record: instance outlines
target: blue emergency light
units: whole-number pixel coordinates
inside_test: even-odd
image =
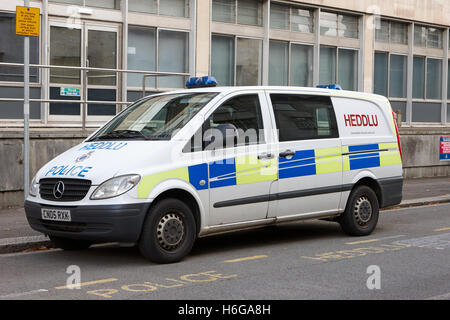
[[[341,86],[337,84],[329,84],[325,85],[317,85],[316,88],[331,89],[338,90],[342,90]]]
[[[191,77],[186,83],[186,88],[193,88],[210,87],[214,87],[218,84],[215,78],[211,76],[204,76],[202,77]]]

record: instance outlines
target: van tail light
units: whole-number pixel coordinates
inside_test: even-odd
[[[398,130],[398,128],[396,120],[396,115],[394,111],[392,111],[393,120],[395,125],[395,129],[396,133],[398,146],[401,158],[402,160],[402,152],[401,147],[400,138]]]

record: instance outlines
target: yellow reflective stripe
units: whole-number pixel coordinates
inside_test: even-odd
[[[185,181],[189,181],[188,167],[180,168],[163,172],[157,173],[143,177],[137,187],[138,195],[139,198],[147,198],[153,188],[159,183],[165,180],[177,178]]]
[[[350,163],[349,156],[347,155],[343,155],[342,157],[343,167],[343,171],[350,171]],[[347,146],[342,146],[342,153],[348,153],[349,151],[349,147]]]
[[[398,149],[398,145],[395,141],[394,143],[380,143],[379,145],[379,149],[395,149],[397,150]]]
[[[399,151],[397,150],[393,151],[390,151],[380,152],[380,166],[384,166],[401,164],[402,163]]]
[[[236,172],[236,183],[237,185],[253,183],[266,181],[277,180],[278,178],[278,161],[276,158],[265,161],[259,160],[255,154],[251,156],[241,156],[235,158]]]
[[[323,174],[327,173],[338,172],[342,170],[341,157],[341,147],[335,147],[333,148],[329,148],[315,149],[315,154],[316,174]]]

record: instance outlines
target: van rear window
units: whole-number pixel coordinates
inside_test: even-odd
[[[338,138],[338,133],[336,119],[330,97],[323,96],[288,94],[272,94],[270,95],[275,117],[277,127],[279,134],[279,141],[288,141],[333,138]]]

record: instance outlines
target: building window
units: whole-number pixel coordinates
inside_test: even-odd
[[[235,23],[247,25],[262,26],[263,24],[263,15],[262,0],[212,0],[212,20],[218,22]]]
[[[442,100],[442,60],[440,59],[428,58],[426,66],[426,99]]]
[[[128,9],[131,12],[139,12],[171,16],[180,17],[189,17],[190,4],[189,0],[133,0],[129,0]]]
[[[322,35],[335,37],[358,38],[359,36],[359,18],[356,16],[340,14],[330,12],[322,11],[320,14],[320,34]]]
[[[338,83],[345,90],[357,90],[358,74],[358,50],[321,46],[320,51],[320,61],[319,80],[321,84],[325,84]]]
[[[189,32],[167,30],[144,27],[129,26],[128,41],[128,69],[165,72],[188,73],[188,63],[189,59],[188,40]],[[180,76],[166,77],[149,77],[146,85],[155,88],[179,88],[184,87],[184,78]],[[142,74],[133,74],[129,73],[127,79],[129,87],[142,87]],[[156,43],[156,33],[158,33],[158,43]]]
[[[442,60],[440,59],[429,58],[417,56],[414,56],[413,73],[413,99],[420,99],[441,100],[442,90],[441,88],[442,84]]]
[[[312,86],[313,53],[313,46],[279,41],[272,41],[271,39],[269,49],[269,85],[280,85],[285,86],[289,85],[294,86]]]
[[[212,36],[211,53],[211,73],[216,79],[219,85],[224,86],[230,86],[234,85],[234,47],[235,49],[234,41],[234,37],[224,36]]]
[[[392,98],[406,98],[406,83],[407,61],[407,56],[403,55],[392,54],[385,52],[375,52],[374,59],[374,93],[386,96]]]
[[[381,52],[375,52],[374,59],[374,93],[379,94],[384,96],[388,96],[388,54]]]
[[[284,5],[273,3],[275,4],[271,4],[270,11],[270,24],[271,28],[278,29],[288,30],[298,32],[310,33],[314,32],[313,23],[313,10],[306,9],[298,7]]]
[[[262,40],[249,39],[243,38],[237,38],[236,45],[237,43],[236,52],[236,85],[240,86],[247,85],[261,85],[262,74],[261,70],[262,54]]]
[[[81,6],[87,6],[103,8],[111,9],[115,9],[119,10],[120,8],[120,0],[50,0],[50,2],[69,4]]]
[[[443,43],[442,39],[443,35],[442,30],[436,28],[423,26],[419,25],[414,25],[414,45],[421,47],[436,48],[442,48],[442,43]]]
[[[242,38],[236,38],[233,36],[212,35],[211,58],[211,73],[216,79],[219,86],[246,85],[260,85],[262,76],[261,72],[262,54],[262,40]]]
[[[376,41],[383,42],[388,42],[400,44],[408,44],[408,25],[405,23],[397,22],[386,20],[381,20],[377,28],[375,33],[375,37]]]
[[[128,70],[137,70],[156,71],[156,29],[147,27],[129,26],[128,29]],[[138,74],[128,73],[127,78],[128,87],[141,87],[143,78],[142,74]],[[152,77],[147,80],[146,86],[156,87],[155,78]]]
[[[24,37],[16,35],[15,14],[5,13],[0,13],[0,28],[2,35],[0,38],[0,62],[13,63],[23,63],[24,55]],[[24,82],[23,71],[23,67],[18,67],[0,66],[0,81],[17,82]],[[30,64],[39,64],[39,37],[30,37]],[[30,68],[30,82],[39,82],[39,72],[37,68]]]
[[[407,56],[402,55],[390,54],[390,58],[389,63],[390,64],[389,71],[389,97],[396,98],[406,98],[406,89],[407,79],[406,75],[407,69]]]

